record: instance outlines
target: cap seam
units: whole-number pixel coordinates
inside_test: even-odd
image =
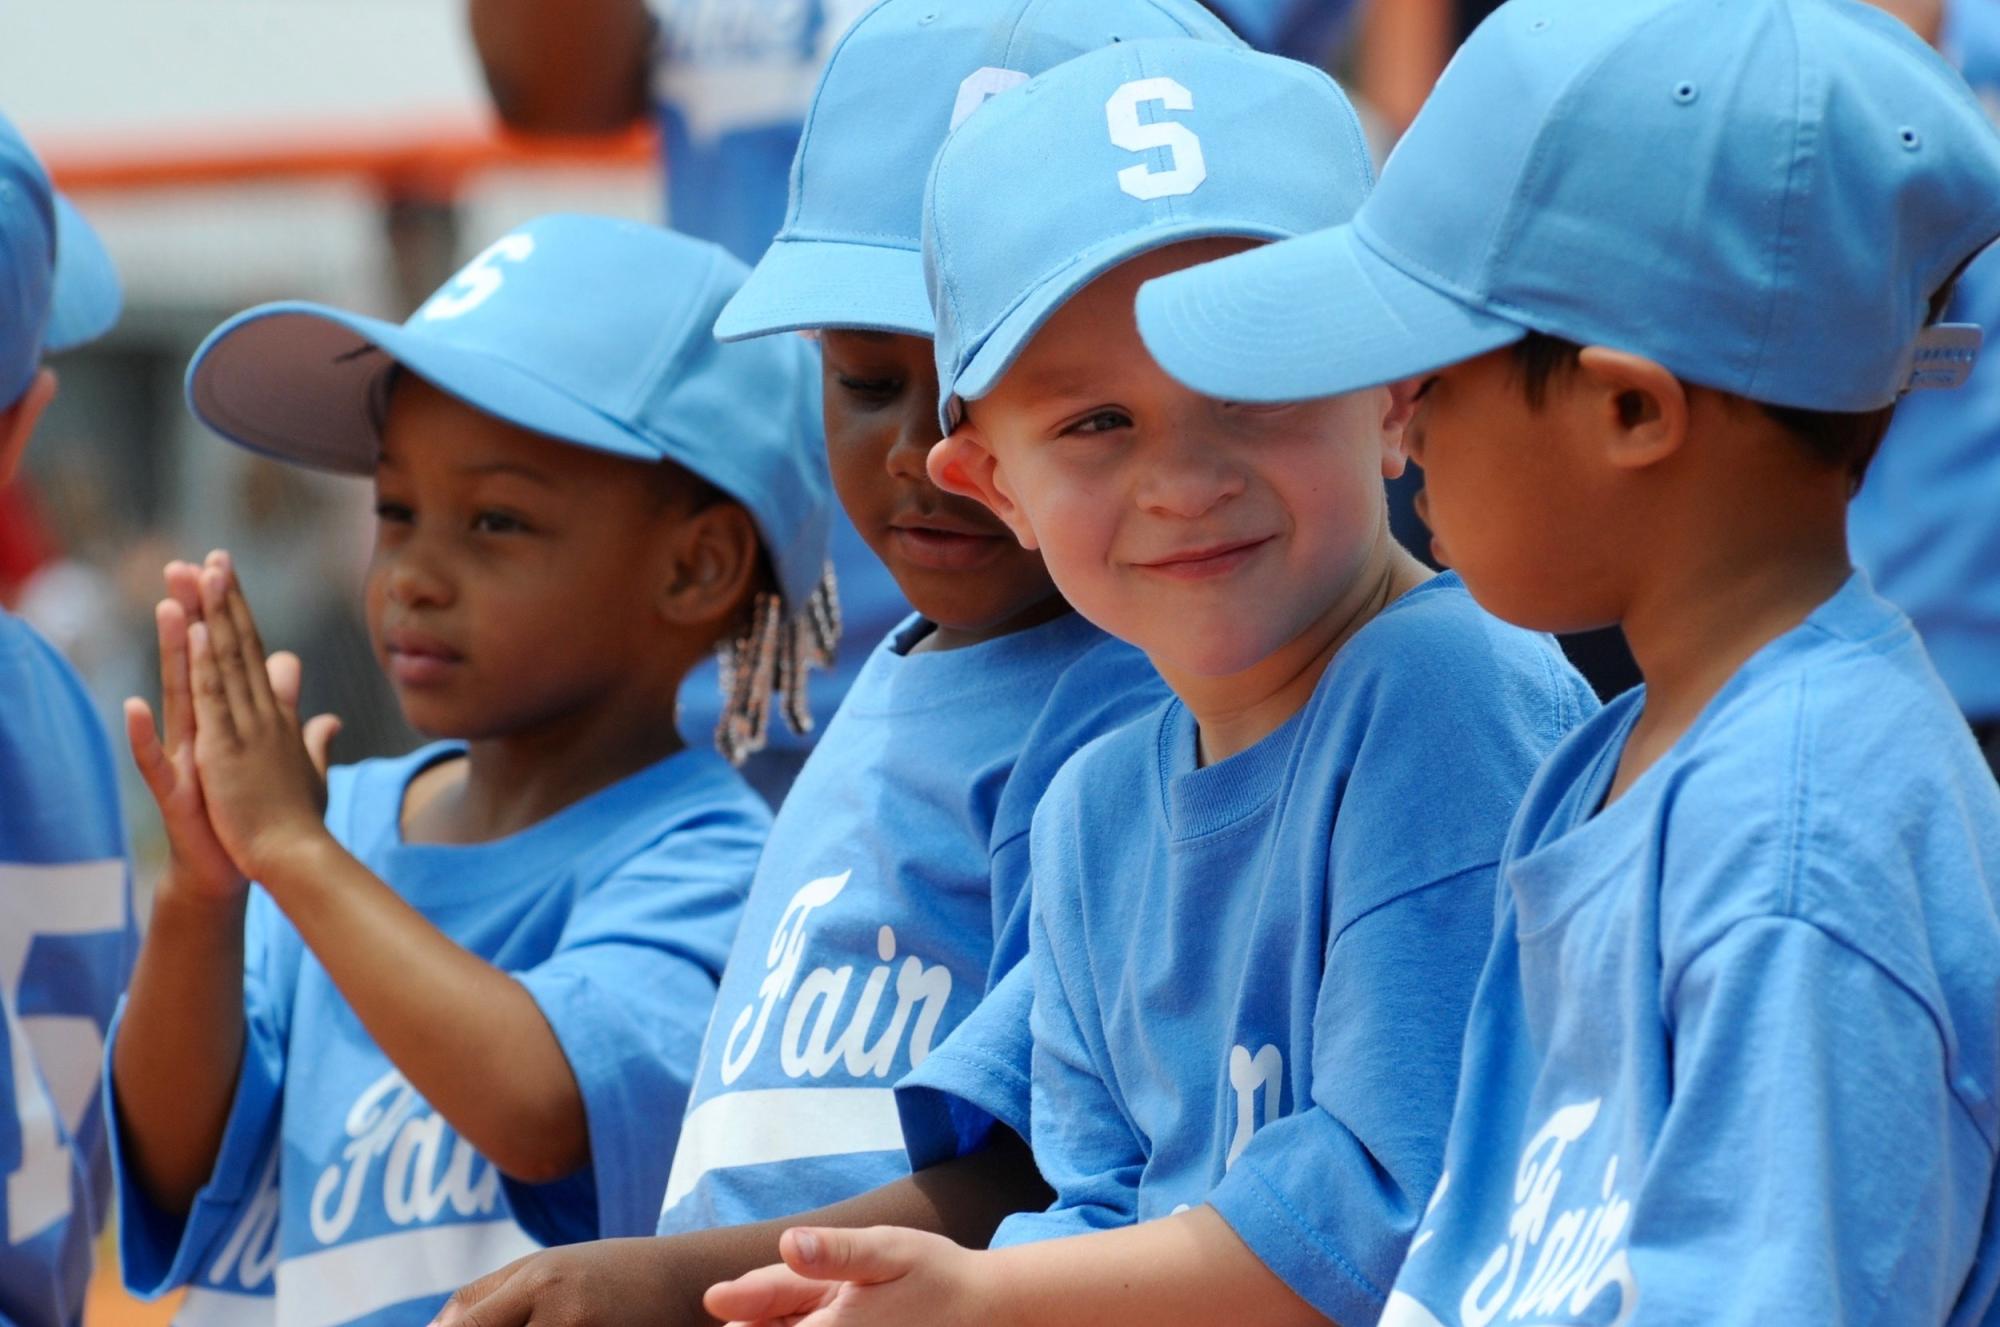
[[[896,0],[879,0],[855,19],[837,41],[823,66],[808,105],[792,167],[788,172],[789,197],[786,224],[787,230],[796,220],[805,192],[805,177],[808,153],[806,149],[814,137],[821,106],[821,93],[837,68],[844,50],[874,15]]]
[[[1772,278],[1762,296],[1765,305],[1760,332],[1740,390],[1744,396],[1757,400],[1774,341],[1782,333],[1782,322],[1788,313],[1787,302],[1779,298],[1779,291],[1790,288],[1790,277],[1796,271],[1798,236],[1794,228],[1801,181],[1809,178],[1815,162],[1819,160],[1823,134],[1823,117],[1816,117],[1809,127],[1806,120],[1808,82],[1823,77],[1818,66],[1808,67],[1808,48],[1790,0],[1781,5],[1793,41],[1795,84],[1793,91],[1791,158],[1779,202],[1779,214],[1772,234],[1769,269]]]
[[[671,372],[676,374],[696,343],[708,340],[712,327],[712,321],[708,327],[688,326],[680,329],[679,342],[667,357],[641,379],[637,390],[628,396],[631,414],[641,414],[643,404],[651,399]],[[708,262],[693,290],[696,297],[714,286],[718,270],[727,253],[719,247],[706,243]],[[690,305],[697,310],[700,306],[699,298],[690,298]],[[662,324],[665,329],[674,329],[675,323]]]
[[[1580,97],[1579,88],[1596,77],[1608,62],[1653,24],[1661,21],[1669,9],[1663,8],[1628,28],[1608,42],[1568,78],[1540,116],[1533,141],[1507,191],[1507,210],[1480,260],[1479,269],[1489,290],[1495,283],[1494,278],[1498,255],[1511,251],[1531,211],[1525,204],[1526,184],[1539,173],[1552,153],[1550,126],[1559,120],[1562,109]]]

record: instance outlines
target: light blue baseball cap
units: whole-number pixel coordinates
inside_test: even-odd
[[[958,402],[987,395],[1059,307],[1098,277],[1136,256],[1167,245],[1207,237],[1285,238],[1344,221],[1358,208],[1373,182],[1368,152],[1353,108],[1332,79],[1315,68],[1275,56],[1202,42],[1164,39],[1121,43],[1072,60],[999,99],[953,133],[934,165],[924,205],[924,268],[936,321],[935,343],[945,428],[954,427]]]
[[[831,488],[819,435],[819,379],[810,347],[792,337],[725,347],[709,334],[718,311],[740,286],[745,267],[719,247],[652,226],[592,216],[556,215],[532,221],[487,247],[401,325],[315,304],[292,302],[263,305],[230,319],[207,338],[190,364],[186,388],[191,409],[204,423],[238,445],[287,461],[343,473],[372,475],[379,450],[379,425],[392,367],[398,365],[478,410],[564,442],[642,461],[672,461],[712,483],[748,509],[759,529],[789,608],[801,612],[824,573]]]
[[[1924,327],[1931,295],[2000,231],[2000,141],[1961,79],[1899,21],[1850,0],[1511,0],[1486,21],[1456,57],[1351,225],[1148,282],[1137,300],[1142,335],[1162,366],[1195,389],[1258,402],[1325,396],[1414,376],[1511,344],[1530,331],[1643,353],[1688,381],[1773,405],[1846,413],[1884,407],[1910,387],[1955,385],[1976,353],[1977,329]]]
[[[43,165],[10,121],[0,115],[0,407],[11,406],[27,388],[46,352],[72,349],[107,333],[118,319],[123,298],[116,270],[96,234],[73,205],[53,189]]]
[[[1195,0],[885,0],[858,18],[835,49],[822,75],[793,163],[789,211],[784,226],[717,324],[716,336],[731,340],[783,331],[839,327],[931,337],[934,323],[923,279],[920,222],[924,184],[939,147],[948,133],[988,99],[1072,58],[1112,43],[1151,37],[1184,37],[1242,46],[1229,27]]]

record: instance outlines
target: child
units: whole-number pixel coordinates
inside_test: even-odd
[[[9,1167],[0,1199],[0,1318],[23,1327],[73,1327],[80,1322],[93,1244],[107,1192],[103,1117],[97,1104],[102,1038],[131,965],[134,940],[125,842],[108,742],[80,679],[49,644],[21,620],[0,609],[0,909],[0,1006],[8,1052],[0,1057],[0,1088],[8,1105],[0,1145]],[[0,455],[0,488],[12,480],[39,419],[56,392],[56,374],[42,365],[43,352],[78,346],[108,331],[120,312],[119,281],[98,240],[68,201],[55,194],[41,164],[11,124],[0,116]]]
[[[1021,1140],[1028,1133],[1026,929],[1027,833],[1032,812],[1055,771],[1078,747],[1163,703],[1166,692],[1144,656],[1073,613],[1042,565],[984,506],[933,487],[924,460],[938,436],[933,324],[921,264],[922,188],[951,123],[1039,71],[1117,39],[1169,33],[1237,45],[1219,21],[1186,0],[1107,0],[1054,7],[1037,0],[889,0],[860,19],[830,61],[800,150],[791,222],[717,324],[725,338],[814,330],[821,344],[827,442],[835,487],[852,520],[920,612],[875,651],[779,814],[745,909],[659,1222],[664,1239],[549,1251],[457,1297],[446,1318],[472,1311],[481,1327],[648,1317],[707,1323],[700,1296],[716,1281],[774,1261],[781,1231],[815,1206],[839,1204],[814,1219],[922,1225],[982,1245],[1003,1215],[1049,1201]],[[1007,1054],[963,1050],[955,1031],[969,1015],[1015,1040]],[[891,1093],[913,1071],[931,1092]]]
[[[1859,5],[1808,0],[1672,1],[1535,0],[1504,6],[1465,47],[1353,226],[1159,283],[1139,300],[1149,344],[1185,381],[1263,401],[1416,376],[1424,400],[1410,429],[1438,542],[1484,604],[1516,623],[1554,629],[1621,623],[1647,678],[1558,749],[1536,780],[1509,839],[1494,950],[1474,1003],[1446,1166],[1385,1323],[1988,1323],[2000,1274],[1994,1159],[2000,1096],[2000,796],[1908,622],[1847,566],[1846,504],[1904,389],[1954,382],[1970,366],[1977,331],[1932,325],[1955,273],[2000,231],[2000,144],[1962,83],[1897,21]],[[1378,298],[1400,313],[1392,324],[1363,316]]]
[[[788,1264],[710,1291],[709,1308],[723,1318],[885,1323],[1372,1322],[1439,1169],[1466,1007],[1490,936],[1495,870],[1507,821],[1535,765],[1593,703],[1549,641],[1487,618],[1452,578],[1432,579],[1389,535],[1383,479],[1400,471],[1403,402],[1382,389],[1278,411],[1242,407],[1181,389],[1147,358],[1132,319],[1133,292],[1148,277],[1353,213],[1370,180],[1354,113],[1329,78],[1301,64],[1183,41],[1135,41],[1082,57],[995,101],[947,141],[929,183],[925,239],[952,432],[930,458],[945,487],[979,496],[1034,548],[1077,610],[1146,651],[1178,699],[1079,753],[1054,780],[1033,823],[1033,1149],[1056,1203],[1002,1225],[988,1254],[909,1232],[795,1231],[784,1240]]]
[[[672,700],[683,673],[720,645],[730,652],[736,687],[723,743],[734,755],[756,745],[774,685],[796,701],[806,661],[824,652],[826,474],[805,444],[814,398],[805,348],[790,342],[718,348],[708,331],[743,269],[714,246],[626,222],[558,215],[533,222],[491,245],[401,327],[311,305],[268,305],[229,322],[205,343],[189,371],[192,408],[233,441],[305,464],[374,475],[380,519],[367,608],[378,651],[411,726],[449,742],[320,776],[329,724],[300,728],[286,689],[266,682],[262,650],[227,558],[169,570],[176,596],[159,607],[166,703],[164,748],[142,704],[129,705],[135,753],[167,821],[174,851],[112,1052],[126,1281],[141,1294],[193,1283],[190,1310],[254,1312],[242,1295],[274,1296],[276,1316],[328,1324],[424,1320],[456,1286],[543,1243],[648,1230],[722,963],[768,822],[759,800],[715,754],[680,749]],[[298,661],[278,656],[270,670],[295,686]]]

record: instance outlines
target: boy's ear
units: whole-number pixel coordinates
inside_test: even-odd
[[[1382,474],[1385,480],[1393,480],[1402,476],[1409,462],[1406,434],[1415,414],[1417,398],[1423,379],[1412,378],[1389,384],[1378,391],[1386,394],[1385,409],[1381,419],[1382,443]]]
[[[1669,369],[1645,357],[1592,345],[1581,350],[1578,363],[1592,411],[1606,441],[1605,458],[1616,468],[1634,470],[1657,464],[1675,454],[1687,439],[1690,411],[1687,388]]]
[[[0,488],[11,482],[18,470],[28,443],[45,411],[56,395],[57,378],[53,370],[43,367],[38,371],[21,397],[11,406],[0,412]]]
[[[748,600],[757,578],[761,545],[753,520],[744,508],[732,501],[721,501],[673,520],[666,547],[668,565],[657,603],[663,619],[676,626],[703,627],[726,621]]]
[[[992,451],[977,429],[968,422],[961,422],[957,429],[933,446],[926,460],[931,481],[946,492],[977,501],[995,513],[1015,535],[1023,547],[1031,550],[1037,547],[1033,531],[1008,488]]]

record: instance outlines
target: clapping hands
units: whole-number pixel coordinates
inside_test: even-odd
[[[135,762],[161,812],[170,844],[172,877],[179,888],[220,901],[238,897],[250,877],[265,878],[270,868],[307,839],[322,835],[328,749],[341,721],[322,715],[302,725],[297,715],[302,669],[297,657],[285,651],[267,657],[228,554],[217,551],[201,565],[172,562],[164,570],[167,595],[155,609],[162,670],[162,702],[158,725],[150,705],[136,697],[125,702],[126,727]]]

